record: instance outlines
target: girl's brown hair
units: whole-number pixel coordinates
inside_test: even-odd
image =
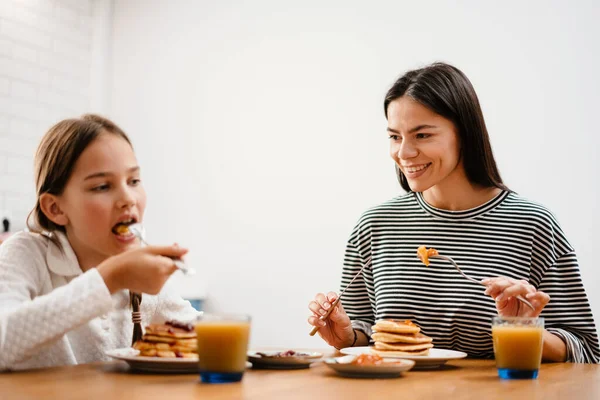
[[[27,219],[27,225],[30,231],[46,235],[57,244],[57,239],[51,234],[57,231],[65,233],[65,228],[52,222],[44,213],[40,204],[40,197],[46,193],[52,194],[57,196],[62,194],[71,176],[77,161],[85,149],[98,137],[104,133],[109,133],[122,138],[131,145],[129,138],[117,125],[108,119],[94,114],[85,114],[79,118],[67,119],[59,122],[49,129],[40,142],[35,157],[35,178],[37,202]],[[133,309],[134,334],[133,342],[141,339],[142,333],[140,322],[139,306],[141,302],[141,294],[130,293],[130,303]]]
[[[37,201],[35,207],[28,217],[27,224],[30,231],[41,233],[51,233],[55,231],[65,232],[64,227],[54,223],[43,213],[40,203],[41,194],[47,193],[55,195],[61,195],[73,171],[75,164],[85,149],[102,133],[110,133],[121,137],[131,145],[129,138],[118,126],[108,119],[92,114],[87,114],[77,118],[63,120],[52,126],[42,139],[38,147],[35,158],[35,177]]]

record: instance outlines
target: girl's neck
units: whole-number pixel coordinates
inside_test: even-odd
[[[77,239],[74,235],[70,235],[67,229],[66,235],[69,242],[76,256],[79,265],[82,271],[85,272],[92,268],[96,267],[104,261],[106,257],[91,249],[80,242]]]
[[[423,196],[426,202],[432,206],[441,209],[452,211],[458,211],[471,209],[484,204],[498,195],[502,190],[496,187],[482,187],[469,182],[465,175],[457,174],[452,174],[441,182],[423,192]]]

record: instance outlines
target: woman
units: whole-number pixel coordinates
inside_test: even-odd
[[[107,360],[106,350],[130,346],[133,338],[141,336],[141,324],[160,323],[172,318],[187,319],[197,314],[189,304],[162,287],[176,268],[172,258],[182,257],[188,251],[176,245],[140,247],[139,241],[123,227],[143,220],[146,198],[140,177],[140,170],[129,139],[121,129],[109,120],[93,115],[86,115],[80,118],[61,121],[51,128],[41,141],[36,156],[37,204],[32,213],[33,220],[29,231],[16,234],[0,246],[0,371],[76,364]],[[137,293],[147,293],[153,295],[142,297]]]
[[[309,304],[311,325],[320,326],[319,333],[325,341],[336,348],[368,345],[373,323],[380,319],[409,319],[421,326],[423,332],[432,338],[435,346],[463,351],[474,357],[492,357],[491,318],[495,315],[545,318],[543,360],[596,363],[600,361],[600,352],[595,326],[580,275],[575,253],[552,213],[542,206],[521,197],[503,185],[493,156],[485,123],[475,91],[467,78],[459,69],[446,64],[438,63],[404,74],[389,90],[384,101],[391,155],[395,162],[400,184],[408,193],[366,211],[359,220],[348,241],[342,277],[343,288],[370,258],[370,265],[346,292],[341,303],[324,322],[319,319],[336,299],[336,293],[318,294]],[[467,281],[445,262],[436,259],[428,269],[416,258],[416,249],[421,245],[434,248],[444,255],[452,257],[466,274],[481,280],[488,288]],[[534,306],[533,310],[525,307],[515,298],[521,294]]]

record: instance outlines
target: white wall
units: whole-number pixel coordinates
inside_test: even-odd
[[[230,1],[214,2],[117,0],[114,8],[111,116],[132,135],[141,163],[149,199],[147,223],[152,242],[178,241],[192,248],[188,260],[201,271],[196,280],[176,279],[187,293],[207,288],[211,310],[251,313],[254,319],[253,345],[320,346],[321,340],[308,337],[307,304],[316,292],[338,289],[345,241],[362,210],[399,194],[388,149],[381,99],[389,86],[404,71],[439,59],[455,64],[469,76],[479,94],[503,178],[512,189],[551,208],[557,215],[579,255],[588,292],[597,316],[600,311],[600,279],[593,251],[599,240],[598,181],[599,161],[595,155],[600,141],[594,123],[600,98],[600,52],[598,47],[600,7],[593,2],[519,1],[502,2],[324,1]]]
[[[0,217],[9,215],[14,230],[24,229],[26,216],[35,204],[35,191],[33,173],[33,157],[40,139],[50,126],[59,120],[89,111],[90,105],[90,78],[92,38],[92,0],[0,0]]]

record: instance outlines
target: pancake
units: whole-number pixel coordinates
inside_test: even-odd
[[[170,346],[170,350],[177,352],[184,353],[195,353],[197,352],[197,348],[195,345],[194,347],[182,346],[176,344]]]
[[[132,348],[142,351],[151,350],[149,349],[162,350],[168,350],[169,348],[169,344],[163,343],[159,343],[147,342],[143,340],[139,341],[136,341]]]
[[[372,348],[371,351],[374,354],[378,355],[382,357],[389,357],[412,356],[427,356],[429,353],[429,349],[427,349],[419,351],[391,351],[379,350]]]
[[[423,355],[428,355],[429,349],[433,347],[432,338],[420,333],[420,327],[408,320],[403,321],[399,320],[379,320],[373,327],[373,332],[370,338],[374,341],[374,345],[371,349],[372,353],[382,356],[400,356]]]
[[[195,338],[196,334],[193,329],[193,327],[189,330],[178,327],[165,324],[166,325],[158,324],[153,324],[146,326],[146,334],[148,335],[161,337],[181,339],[191,338]]]
[[[176,358],[177,356],[175,352],[171,351],[164,351],[152,349],[144,351],[139,353],[142,356],[153,357],[172,358]]]
[[[198,353],[183,353],[179,352],[179,353],[172,351],[161,351],[154,349],[144,351],[140,352],[140,356],[152,357],[171,358],[180,358],[193,359],[198,360]]]
[[[147,349],[145,350],[140,350],[139,356],[151,357],[155,357],[159,356],[157,354],[158,351],[155,349]]]
[[[406,334],[416,334],[420,332],[420,328],[418,326],[407,320],[403,321],[399,320],[390,320],[380,320],[373,326],[373,330],[379,332],[395,333]]]
[[[390,344],[397,343],[419,344],[424,343],[431,343],[433,339],[421,333],[413,334],[397,334],[385,332],[376,332],[371,335],[371,338],[376,342],[382,342]]]
[[[157,324],[153,324],[146,326],[146,332],[141,340],[134,343],[133,348],[140,351],[140,356],[154,357],[183,358],[198,359],[196,334],[191,324],[187,324],[175,321],[169,321],[163,325]]]
[[[153,335],[149,334],[145,334],[143,337],[145,341],[153,342],[168,343],[166,344],[176,343],[184,345],[184,344],[188,343],[192,346],[196,346],[197,342],[195,336],[192,338],[179,339],[170,337],[158,336]]]
[[[184,346],[177,344],[158,343],[148,342],[143,340],[135,343],[133,348],[141,351],[145,351],[149,350],[154,349],[158,351],[170,351],[186,353],[189,352],[197,352],[196,346]]]
[[[413,344],[390,344],[382,342],[375,342],[374,348],[377,350],[401,351],[418,351],[427,350],[433,347],[433,344],[429,343]]]

